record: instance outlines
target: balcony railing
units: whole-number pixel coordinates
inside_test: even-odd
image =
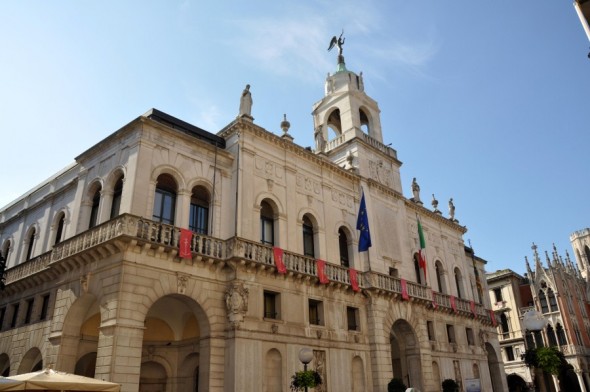
[[[52,250],[7,270],[6,285],[47,269],[53,264],[97,246],[104,245],[109,241],[119,237],[127,237],[146,244],[165,247],[172,250],[178,248],[180,237],[180,229],[176,227],[127,214],[123,214],[111,220],[55,245]],[[191,248],[193,257],[223,262],[237,259],[274,268],[273,247],[237,237],[226,240],[222,240],[193,232],[191,240]],[[402,295],[401,279],[374,272],[357,273],[360,288],[369,289],[373,288],[394,294]],[[407,293],[410,300],[435,303],[437,308],[452,311],[451,296],[435,292],[434,299],[431,288],[406,280]],[[284,250],[283,260],[289,274],[317,278],[317,265],[315,259]],[[349,269],[336,264],[326,263],[324,272],[332,284],[351,285]],[[455,297],[456,312],[465,316],[472,315],[471,301]],[[480,304],[475,304],[475,315],[482,320],[491,321],[489,312]]]

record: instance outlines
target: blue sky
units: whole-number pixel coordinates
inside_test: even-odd
[[[451,196],[455,202],[457,219],[469,229],[464,238],[471,240],[477,254],[488,260],[488,271],[509,267],[523,274],[525,254],[531,258],[531,242],[550,252],[554,242],[560,254],[570,251],[569,234],[590,225],[590,180],[588,176],[590,61],[587,57],[589,44],[570,1],[522,2],[436,1],[245,1],[167,1],[20,1],[2,2],[0,17],[0,129],[2,137],[0,206],[6,204],[73,161],[75,156],[153,107],[215,133],[237,115],[240,94],[246,83],[252,84],[254,122],[279,135],[283,113],[287,114],[296,144],[313,145],[312,104],[322,98],[325,74],[335,71],[335,54],[326,52],[331,37],[345,29],[344,53],[348,70],[363,72],[366,92],[379,102],[385,143],[399,151],[405,196],[411,197],[410,182],[416,176],[427,202],[433,193],[444,208]]]

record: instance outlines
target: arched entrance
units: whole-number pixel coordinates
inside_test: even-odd
[[[4,353],[0,355],[0,376],[4,377],[8,377],[10,373],[10,362],[9,358],[7,354]]]
[[[95,374],[96,363],[97,353],[95,352],[91,352],[81,357],[76,364],[74,374],[81,375],[87,377],[94,378]]]
[[[100,308],[95,296],[90,294],[85,294],[74,301],[68,310],[63,325],[60,346],[60,353],[57,359],[56,368],[68,372],[89,377],[94,377],[95,373],[96,359],[96,354],[98,350],[99,329],[101,321]]]
[[[524,379],[519,376],[515,374],[511,374],[507,376],[507,382],[509,390],[509,392],[527,392],[528,388],[526,383]]]
[[[423,388],[419,342],[413,329],[407,321],[400,319],[395,322],[392,327],[390,338],[392,365],[393,377],[401,379],[409,387],[413,387],[422,390]]]
[[[568,363],[567,365],[563,365],[562,369],[560,373],[559,378],[560,389],[564,391],[573,392],[580,392],[581,390],[577,375],[572,365]]]
[[[145,318],[145,329],[143,339],[142,359],[139,392],[167,391],[169,392],[186,391],[196,392],[207,389],[208,375],[208,363],[201,363],[203,344],[202,333],[208,330],[207,319],[201,307],[192,299],[182,295],[171,295],[160,298],[152,305]]]
[[[42,370],[43,368],[43,361],[41,353],[38,348],[32,348],[24,355],[19,366],[17,374],[27,373]]]
[[[490,343],[486,343],[485,346],[487,353],[489,372],[491,380],[492,388],[493,392],[498,392],[502,391],[502,386],[501,382],[502,376],[502,372],[500,368],[501,364],[499,363],[497,355],[494,348]]]

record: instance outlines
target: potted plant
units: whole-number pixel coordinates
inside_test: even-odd
[[[298,371],[292,376],[292,380],[289,388],[293,391],[302,391],[306,388],[313,388],[317,386],[322,384],[321,376],[317,371],[313,370],[306,370],[302,371]]]
[[[459,388],[458,384],[455,380],[451,379],[445,379],[442,383],[442,388],[443,392],[458,392]]]
[[[388,387],[388,392],[405,392],[407,386],[403,383],[402,379],[396,378],[394,378],[389,382]]]

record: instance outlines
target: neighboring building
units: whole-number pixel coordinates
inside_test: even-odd
[[[498,331],[505,371],[508,378],[508,385],[512,387],[532,383],[530,370],[526,368],[520,356],[527,348],[541,345],[558,347],[571,367],[565,374],[553,378],[537,374],[539,378],[544,377],[544,380],[536,380],[536,384],[544,383],[548,391],[566,390],[571,391],[590,391],[590,340],[589,295],[590,285],[588,279],[590,248],[590,229],[584,229],[574,233],[569,237],[577,259],[577,267],[571,260],[567,251],[564,259],[560,256],[554,246],[551,256],[545,251],[545,267],[535,245],[532,246],[533,251],[534,269],[526,262],[527,273],[524,278],[510,270],[497,271],[486,275],[492,307],[499,315]],[[522,322],[522,315],[530,309],[534,309],[542,313],[548,322],[543,331],[525,331]]]
[[[537,251],[537,247],[533,245],[534,269],[533,271],[527,259],[526,264],[529,280],[536,308],[545,316],[548,322],[546,327],[542,334],[545,345],[558,347],[572,367],[564,381],[568,383],[567,390],[577,390],[571,388],[579,388],[583,391],[589,390],[590,380],[590,363],[588,354],[590,347],[590,320],[588,316],[588,303],[589,299],[587,291],[588,285],[587,281],[582,275],[578,267],[574,265],[566,251],[565,259],[560,256],[554,245],[551,257],[545,251],[546,267],[544,267]]]
[[[532,307],[532,298],[529,284],[527,279],[509,269],[486,274],[490,300],[494,311],[499,321],[497,326],[502,358],[508,385],[511,391],[524,390],[533,384],[530,370],[521,359],[521,355],[526,351],[525,332],[522,323],[522,314]]]
[[[590,40],[590,0],[574,0],[574,6],[583,27],[589,40]]]
[[[363,77],[347,70],[340,54],[337,72],[326,78],[325,95],[313,108],[316,150],[295,145],[285,117],[280,137],[253,123],[249,89],[244,90],[239,117],[215,135],[156,110],[140,116],[78,156],[75,162],[0,211],[0,249],[9,261],[5,290],[0,293],[0,374],[12,375],[47,367],[121,383],[124,391],[287,391],[292,373],[303,368],[297,354],[304,345],[313,348],[314,358],[310,365],[323,376],[322,391],[384,391],[393,376],[424,392],[439,391],[442,379],[479,379],[482,391],[505,391],[506,385],[488,299],[479,297],[487,291],[483,277],[485,260],[475,257],[462,238],[467,229],[454,219],[423,207],[416,187],[411,200],[403,196],[397,152],[383,143],[378,104],[364,92]],[[358,252],[359,244],[366,245],[355,228],[363,189],[372,244],[368,251]],[[422,251],[418,227],[422,226],[426,243]],[[420,252],[426,255],[426,264],[421,263]]]

